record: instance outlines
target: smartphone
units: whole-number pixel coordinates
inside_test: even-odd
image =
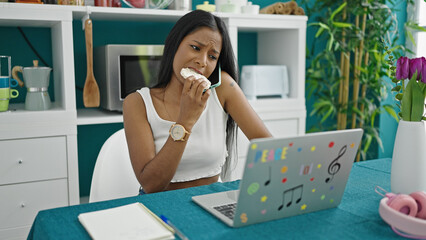
[[[211,85],[209,89],[212,89],[216,87],[220,86],[221,82],[221,68],[219,64],[218,66],[213,72],[208,79],[211,83]]]

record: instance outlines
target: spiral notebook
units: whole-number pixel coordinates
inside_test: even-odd
[[[79,214],[78,218],[80,222],[84,227],[91,237],[93,239],[112,240],[121,239],[119,240],[134,239],[159,239],[175,239],[173,229],[164,222],[141,203],[135,203],[113,208],[97,211]]]
[[[256,139],[251,141],[249,147],[242,179],[238,190],[202,195],[192,197],[193,201],[228,225],[234,227],[239,227],[281,218],[293,216],[330,208],[338,206],[341,201],[351,168],[355,158],[363,132],[363,129],[354,129],[307,134],[300,136],[284,138],[272,138]]]

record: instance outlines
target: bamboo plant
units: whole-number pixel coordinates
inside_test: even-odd
[[[388,75],[385,53],[381,39],[386,38],[391,48],[396,49],[404,47],[395,45],[398,39],[397,24],[394,7],[396,3],[392,0],[356,0],[352,1],[344,0],[337,1],[331,0],[317,0],[313,3],[308,0],[304,0],[305,8],[308,16],[312,17],[316,15],[308,27],[316,30],[315,38],[312,49],[308,51],[307,81],[308,97],[315,97],[315,102],[309,116],[320,117],[319,124],[309,131],[316,131],[355,128],[364,128],[364,134],[357,161],[373,157],[375,151],[368,152],[372,143],[382,146],[379,134],[377,117],[382,113],[386,112],[398,120],[394,107],[390,104],[381,105],[381,100],[387,98],[386,93],[390,92],[392,86],[386,79]],[[317,44],[322,42],[326,45],[317,51]]]

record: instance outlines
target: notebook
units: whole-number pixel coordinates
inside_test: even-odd
[[[78,218],[80,222],[88,232],[92,239],[113,240],[118,239],[122,240],[129,239],[175,239],[173,229],[164,222],[141,203],[135,203],[113,208],[97,211],[79,214]]]
[[[273,138],[255,139],[250,142],[242,179],[238,190],[202,195],[192,197],[193,201],[231,227],[238,227],[303,214],[320,210],[336,207],[340,204],[352,165],[355,159],[363,131],[362,129],[332,131],[308,134],[300,136],[284,138]]]

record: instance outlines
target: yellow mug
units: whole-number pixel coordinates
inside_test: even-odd
[[[0,112],[3,112],[8,110],[9,100],[10,99],[0,99]]]
[[[8,100],[12,98],[15,98],[19,96],[19,91],[15,89],[5,88],[0,88],[0,100],[6,100],[6,99]]]

